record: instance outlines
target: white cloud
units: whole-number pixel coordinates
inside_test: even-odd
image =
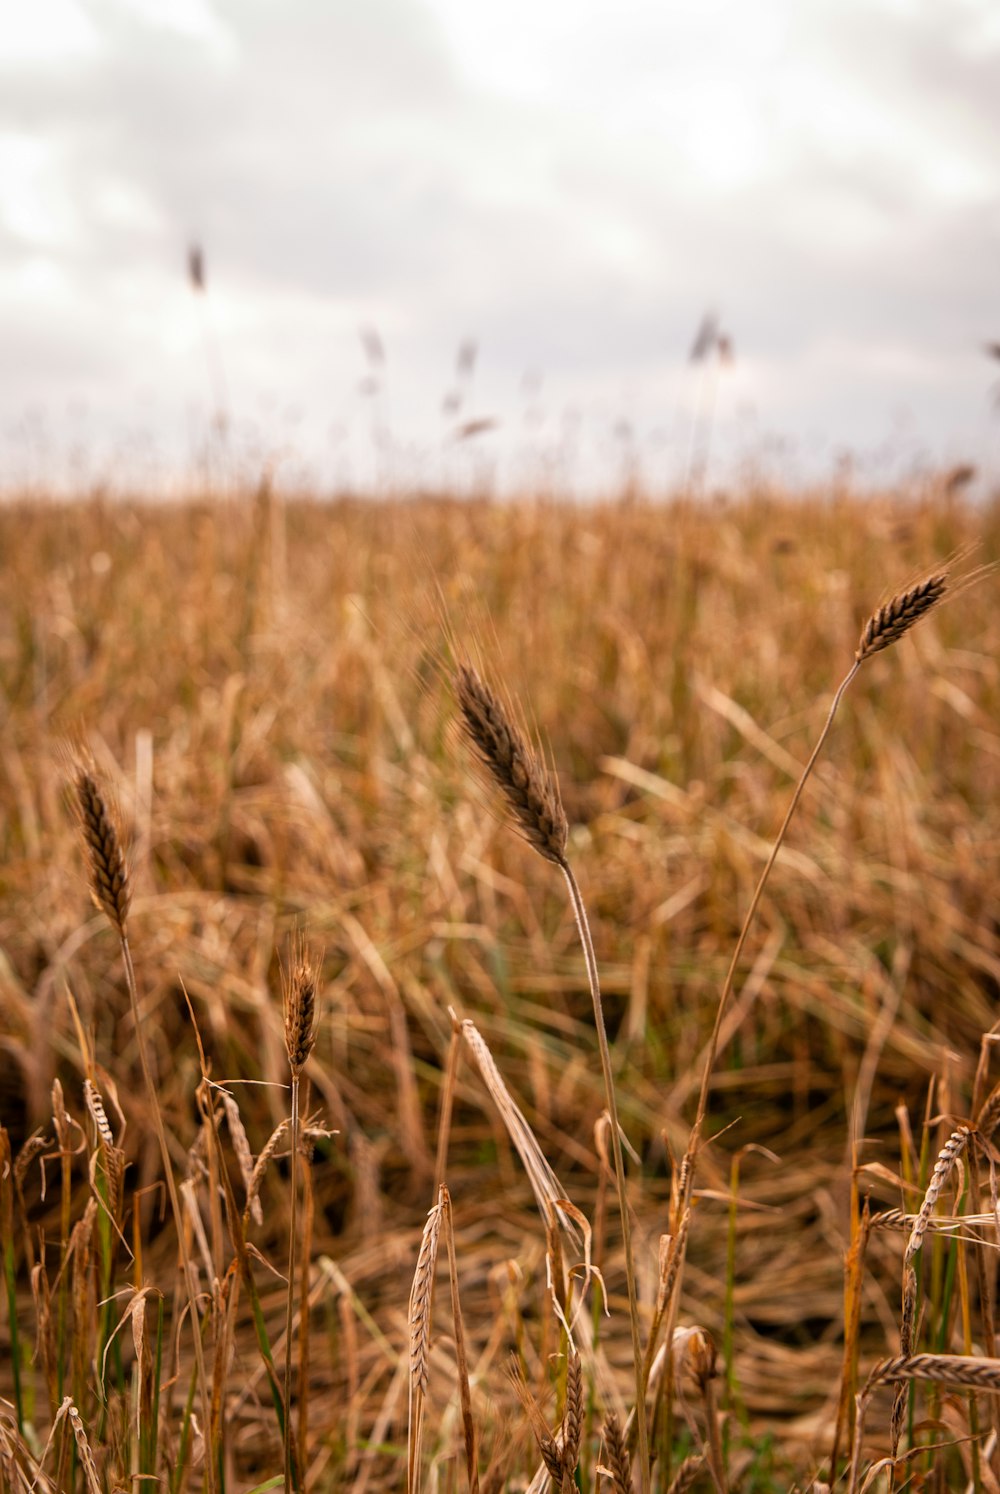
[[[232,33],[223,25],[207,0],[91,0],[99,14],[108,20],[140,25],[168,32],[209,44],[225,55],[229,53],[233,42]]]
[[[0,57],[5,65],[33,63],[51,66],[96,55],[100,51],[99,33],[83,5],[74,0],[33,0],[28,4],[9,8],[4,18]]]
[[[364,370],[356,327],[375,322],[388,344],[392,422],[400,441],[430,453],[441,446],[440,404],[457,340],[474,333],[483,347],[474,388],[479,411],[504,417],[494,447],[523,451],[560,440],[565,409],[581,409],[594,462],[624,412],[643,441],[664,425],[684,448],[688,344],[705,305],[716,304],[736,342],[738,365],[719,392],[720,447],[751,404],[761,429],[825,429],[833,443],[873,442],[908,401],[931,445],[989,441],[980,339],[997,333],[996,272],[1000,203],[994,148],[1000,113],[995,77],[1000,45],[990,0],[964,0],[947,10],[931,0],[705,0],[665,5],[637,0],[509,0],[503,9],[444,0],[95,0],[83,7],[35,0],[52,22],[51,46],[28,31],[16,67],[0,55],[0,297],[10,353],[0,374],[0,429],[12,427],[26,403],[54,409],[85,394],[106,437],[139,417],[165,449],[210,401],[199,311],[183,278],[186,244],[197,237],[206,246],[211,326],[227,375],[234,418],[295,404],[305,412],[295,432],[325,462],[330,424],[350,427],[356,448],[370,442],[370,409],[356,389]],[[546,418],[526,445],[520,377],[528,365],[544,369]],[[158,399],[137,414],[133,390],[149,383]]]

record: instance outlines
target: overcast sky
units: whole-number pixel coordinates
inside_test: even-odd
[[[716,481],[743,467],[796,478],[829,472],[847,451],[873,477],[968,459],[1000,469],[999,365],[982,348],[1000,336],[1000,5],[993,0],[319,0],[33,0],[7,10],[0,32],[0,489],[22,481],[189,480],[221,412],[214,457],[250,473],[267,460],[288,478],[342,485],[494,479],[503,486],[547,480],[590,490],[632,468],[654,486],[678,480],[706,460]],[[735,358],[688,361],[698,324],[712,310]],[[185,266],[189,243],[203,245],[207,293],[195,295]],[[471,338],[477,352],[456,384],[456,348]],[[482,419],[498,425],[457,443],[455,426]]]

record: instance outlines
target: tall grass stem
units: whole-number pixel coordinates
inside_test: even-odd
[[[650,1482],[649,1448],[645,1398],[646,1379],[640,1329],[629,1211],[626,1193],[626,1182],[613,1075],[604,1019],[597,962],[585,907],[573,870],[563,858],[559,863],[566,882],[583,950],[594,1011],[594,1017],[610,1122],[611,1138],[621,1219],[635,1373],[636,1395],[635,1408],[641,1494],[649,1494]]]

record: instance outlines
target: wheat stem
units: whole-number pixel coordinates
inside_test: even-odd
[[[585,907],[574,873],[564,858],[559,863],[566,882],[583,949],[594,1012],[595,1024],[610,1122],[611,1137],[621,1220],[636,1383],[636,1420],[641,1494],[649,1494],[650,1476],[648,1437],[645,1401],[645,1376],[633,1259],[630,1216],[627,1202],[624,1164],[612,1069],[604,1019],[596,957]]]
[[[305,949],[300,937],[293,940],[290,967],[283,979],[283,1020],[286,1054],[291,1076],[291,1157],[290,1184],[291,1192],[286,1296],[284,1388],[285,1413],[284,1434],[284,1472],[285,1494],[292,1494],[293,1480],[292,1388],[295,1269],[298,1234],[299,1157],[300,1147],[300,1076],[313,1050],[316,1036],[318,968],[310,952]]]
[[[755,916],[768,880],[805,787],[827,739],[843,696],[861,666],[863,658],[857,658],[836,691],[820,735],[796,786],[781,826],[756,886],[732,955],[721,993],[704,1066],[696,1116],[685,1158],[685,1186],[683,1204],[690,1203],[694,1177],[693,1162],[699,1147],[707,1109],[709,1090],[717,1053],[723,1018],[733,991],[736,972]]]
[[[291,1415],[293,1316],[297,1227],[299,1140],[300,1116],[299,1072],[294,1068],[291,1078],[291,1190],[285,1327],[284,1395],[285,1407],[284,1442],[284,1480],[285,1494],[293,1494],[292,1473],[292,1446],[293,1440]]]
[[[171,1207],[175,1222],[190,1310],[196,1367],[202,1404],[203,1423],[206,1437],[205,1458],[206,1487],[209,1494],[214,1494],[215,1472],[211,1451],[207,1445],[211,1416],[209,1389],[202,1343],[201,1324],[197,1309],[197,1295],[193,1264],[189,1250],[164,1126],[155,1088],[149,1067],[139,1009],[136,977],[128,938],[124,925],[118,929],[140,1063],[160,1148]]]

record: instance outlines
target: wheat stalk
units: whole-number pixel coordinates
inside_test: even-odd
[[[945,570],[910,588],[896,594],[870,616],[863,628],[853,664],[836,690],[818,739],[797,783],[783,821],[757,884],[734,951],[723,987],[705,1066],[696,1127],[699,1138],[707,1103],[707,1089],[716,1054],[722,1017],[732,992],[736,971],[749,930],[768,880],[807,782],[829,734],[844,694],[865,661],[898,640],[942,601],[948,590],[948,574]],[[690,1181],[685,1191],[690,1192]]]
[[[284,1387],[285,1412],[284,1433],[284,1472],[285,1494],[292,1494],[292,1427],[291,1422],[292,1352],[296,1248],[297,1244],[300,1140],[300,1076],[312,1052],[316,1039],[318,970],[316,963],[298,939],[293,945],[290,968],[282,974],[283,1019],[286,1054],[291,1076],[291,1195],[286,1300]]]
[[[206,1437],[211,1423],[210,1395],[202,1342],[201,1320],[198,1314],[196,1280],[188,1244],[164,1124],[148,1059],[138,999],[138,989],[126,925],[131,901],[131,884],[118,826],[91,763],[77,751],[73,779],[76,804],[88,862],[92,897],[108,918],[119,937],[141,1069],[157,1136],[177,1235],[190,1311],[194,1351]],[[212,1494],[215,1487],[214,1461],[206,1450],[206,1489]]]
[[[649,1494],[650,1469],[645,1394],[645,1375],[621,1135],[596,957],[584,902],[574,874],[567,859],[568,824],[555,781],[530,746],[513,713],[483,681],[473,666],[461,663],[454,673],[454,685],[466,734],[483,767],[505,799],[520,833],[541,855],[563,872],[586,963],[609,1117],[621,1222],[636,1388],[635,1412],[642,1494]]]
[[[696,1115],[682,1166],[681,1205],[689,1206],[694,1183],[695,1164],[707,1114],[709,1089],[718,1049],[723,1020],[734,988],[736,972],[767,883],[807,783],[829,735],[843,697],[862,665],[871,657],[896,642],[943,600],[949,591],[949,571],[945,569],[896,594],[872,613],[863,627],[853,663],[836,690],[817,741],[796,785],[783,820],[755,888],[732,955],[718,1003],[715,1021],[704,1065]]]

